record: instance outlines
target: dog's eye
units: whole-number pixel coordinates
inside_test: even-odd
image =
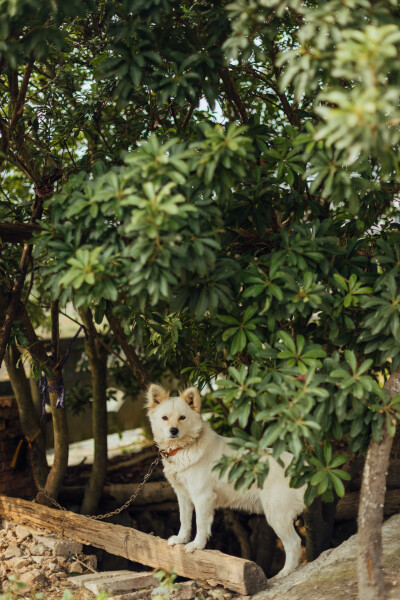
[[[180,416],[179,419],[181,421],[185,420],[186,418],[186,416]]]
[[[168,420],[168,417],[167,416],[163,416],[162,418],[164,421]]]

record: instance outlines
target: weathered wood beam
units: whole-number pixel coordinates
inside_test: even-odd
[[[67,511],[61,511],[23,500],[0,496],[0,516],[7,520],[36,529],[44,529],[83,543],[100,548],[112,554],[153,567],[171,571],[175,568],[178,574],[188,578],[214,582],[234,591],[247,595],[254,594],[267,587],[267,580],[261,568],[253,562],[224,554],[213,550],[198,550],[191,554],[187,553],[183,546],[168,546],[167,541],[158,537],[141,532],[135,529],[98,521]]]

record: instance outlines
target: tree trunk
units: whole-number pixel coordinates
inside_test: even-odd
[[[308,563],[314,560],[324,551],[332,547],[332,538],[334,523],[336,508],[336,502],[324,503],[319,496],[304,513],[304,520],[306,531],[306,555]]]
[[[49,391],[49,397],[52,416],[54,436],[54,461],[47,479],[45,489],[54,499],[56,499],[62,485],[68,465],[69,443],[68,426],[65,408],[57,408],[58,391]],[[60,371],[53,370],[52,377],[48,378],[49,390],[55,387],[59,380],[61,374]]]
[[[35,409],[32,399],[30,388],[23,366],[19,360],[22,357],[15,345],[9,345],[5,355],[5,362],[7,370],[18,407],[19,417],[23,434],[28,438],[33,441],[31,454],[32,460],[32,467],[35,477],[40,485],[44,486],[47,478],[48,468],[46,456],[45,439],[41,430],[39,417]]]
[[[59,491],[65,475],[68,464],[68,425],[64,408],[56,408],[59,391],[49,391],[49,396],[53,422],[54,436],[54,461],[46,482],[45,489],[53,498],[57,497]],[[49,390],[54,389],[60,381],[62,371],[57,366],[54,360],[48,356],[43,342],[38,338],[34,329],[25,305],[20,301],[17,306],[17,311],[16,315],[20,322],[20,326],[24,334],[28,341],[28,346],[26,349],[32,357],[42,369],[50,370],[51,375],[48,379]],[[5,296],[0,289],[0,314],[6,312],[5,307],[10,305]],[[48,503],[42,496],[40,502]]]
[[[369,446],[364,467],[358,518],[358,540],[357,563],[359,600],[385,600],[383,571],[381,565],[382,559],[382,531],[383,511],[386,488],[386,479],[393,439],[387,429],[385,421],[381,442],[377,442],[372,438]],[[400,392],[400,370],[396,370],[389,378],[384,387],[388,390],[391,397]]]
[[[42,399],[38,385],[38,382],[35,380],[32,367],[32,358],[28,354],[30,366],[30,372],[29,383],[32,400],[32,402],[39,419],[41,419],[42,413]],[[46,420],[44,416],[41,422],[41,426],[44,438],[46,435],[46,424],[45,422]]]
[[[107,372],[107,355],[103,348],[99,342],[97,334],[90,311],[79,311],[89,339],[85,343],[85,347],[89,362],[91,374],[92,390],[92,414],[94,445],[94,460],[90,477],[85,493],[81,508],[81,514],[91,514],[95,512],[98,506],[103,490],[107,474],[107,409],[106,402]]]

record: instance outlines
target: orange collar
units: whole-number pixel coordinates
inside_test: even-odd
[[[177,454],[183,448],[174,448],[176,449],[164,450],[160,450],[160,455],[161,453],[162,457],[167,459],[168,458]]]

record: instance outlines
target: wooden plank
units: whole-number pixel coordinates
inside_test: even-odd
[[[0,515],[7,520],[33,528],[45,529],[74,540],[103,549],[110,553],[153,567],[171,571],[175,568],[178,574],[188,578],[214,582],[234,591],[247,595],[254,594],[267,587],[267,580],[261,568],[254,562],[231,556],[212,550],[198,550],[191,554],[187,553],[182,545],[170,547],[166,540],[126,527],[98,521],[67,511],[61,511],[24,500],[0,496]]]

